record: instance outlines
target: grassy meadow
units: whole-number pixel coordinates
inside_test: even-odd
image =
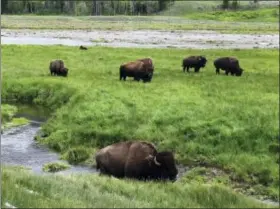
[[[236,193],[221,185],[216,184],[212,185],[208,184],[203,184],[197,185],[181,182],[172,183],[140,182],[131,180],[123,181],[113,178],[103,177],[96,174],[88,175],[78,175],[64,176],[54,175],[45,177],[31,174],[27,171],[21,168],[5,167],[2,171],[2,191],[1,206],[4,207],[6,203],[21,208],[93,208],[175,208],[192,208],[196,207],[209,208],[225,207],[230,208],[276,208],[253,200]]]
[[[25,103],[31,103],[48,107],[52,113],[51,117],[43,126],[44,138],[38,137],[38,140],[60,153],[63,158],[74,164],[85,163],[94,165],[93,158],[95,150],[115,142],[136,139],[154,142],[160,150],[171,150],[176,152],[177,163],[186,166],[202,166],[221,169],[225,174],[211,183],[229,187],[238,183],[250,190],[250,194],[264,195],[279,201],[279,158],[278,132],[279,100],[279,53],[278,49],[226,50],[153,49],[138,49],[95,47],[89,47],[89,51],[81,51],[77,47],[55,46],[7,46],[2,46],[2,102],[16,100]],[[205,186],[207,178],[202,179],[203,171],[197,171],[177,182],[178,187],[170,185],[162,187],[171,191],[172,195],[168,198],[161,194],[149,203],[151,194],[143,188],[150,188],[149,184],[134,183],[112,180],[117,188],[122,185],[124,193],[120,192],[107,191],[109,185],[105,177],[84,177],[91,179],[87,184],[98,184],[101,189],[91,192],[91,196],[105,194],[104,199],[93,207],[111,206],[141,207],[146,204],[150,207],[161,205],[168,207],[175,205],[179,207],[187,206],[222,207],[230,206],[240,207],[247,204],[228,191],[216,186]],[[133,82],[131,78],[124,82],[119,80],[119,67],[121,63],[142,57],[152,57],[155,67],[155,74],[151,83]],[[216,75],[212,60],[225,55],[236,56],[245,72],[241,77]],[[184,56],[199,54],[207,56],[208,62],[199,74],[182,72],[181,62]],[[52,59],[63,59],[69,70],[68,78],[50,76],[48,66]],[[45,181],[46,185],[39,185],[52,195],[61,184],[60,176],[52,186],[49,179],[18,174],[19,182],[24,182],[34,178],[38,181]],[[28,203],[18,199],[18,193],[12,194],[4,190],[4,199],[16,200],[24,207],[28,207]],[[136,203],[130,202],[131,198],[126,196],[128,191],[144,191],[142,196],[136,196]],[[182,199],[191,198],[187,194],[198,195],[199,201],[181,203]],[[67,192],[80,181],[71,179],[75,184],[63,187]],[[58,192],[54,193],[67,200],[67,206],[74,198],[67,198]],[[227,195],[239,202],[227,201],[220,195]],[[210,195],[217,195],[215,200],[205,198],[205,191]],[[12,180],[8,178],[3,188],[9,188]],[[154,192],[160,185],[151,183]],[[9,169],[5,172],[18,173]],[[89,202],[91,197],[84,196]],[[114,199],[109,201],[110,194]],[[128,201],[122,204],[120,200]],[[192,183],[196,186],[188,185]]]

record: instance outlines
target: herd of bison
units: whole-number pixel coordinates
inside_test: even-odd
[[[142,80],[144,82],[150,82],[152,79],[154,71],[154,67],[153,62],[151,58],[144,58],[122,64],[119,69],[120,80],[126,80],[126,77],[133,77],[134,80],[138,81]],[[213,61],[216,69],[216,74],[220,74],[220,69],[225,71],[225,73],[227,76],[230,72],[231,75],[241,76],[244,70],[240,67],[238,59],[234,57],[221,57]],[[200,68],[204,68],[207,62],[206,56],[190,56],[185,58],[184,58],[182,63],[183,71],[184,72],[187,70],[189,73],[190,68],[194,68],[194,72],[198,73],[200,70]],[[51,62],[49,67],[51,75],[63,76],[67,77],[69,69],[64,66],[64,62],[61,60],[55,60]],[[87,48],[83,46],[79,46],[81,50],[87,50]]]
[[[178,174],[178,170],[176,166],[174,155],[173,153],[168,151],[158,152],[156,148],[152,143],[141,141],[125,141],[110,145],[99,150],[95,155],[96,167],[100,172],[102,174],[113,176],[119,178],[135,178],[141,180],[154,180],[158,179],[176,181]],[[120,80],[126,80],[126,77],[132,77],[137,81],[150,82],[152,79],[154,71],[154,66],[151,58],[144,58],[122,64],[119,69],[120,76]],[[242,75],[243,70],[239,65],[239,61],[233,57],[220,57],[213,62],[216,69],[216,74],[220,74],[220,69],[224,70],[226,75],[230,74],[238,76]],[[194,68],[194,72],[198,73],[201,68],[205,67],[207,60],[204,56],[190,56],[182,60],[183,73],[186,69],[188,73],[190,68]],[[51,62],[49,67],[51,75],[65,76],[66,77],[68,73],[68,68],[65,67],[63,60],[55,60]],[[80,50],[87,50],[87,47],[80,46]]]

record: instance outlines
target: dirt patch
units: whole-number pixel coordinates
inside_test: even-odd
[[[228,49],[235,48],[239,49],[262,48],[279,48],[279,35],[268,35],[256,34],[252,35],[246,34],[223,34],[213,31],[160,31],[152,30],[130,31],[114,31],[98,30],[94,31],[80,30],[39,30],[19,29],[15,30],[9,29],[2,29],[1,34],[1,38],[2,44],[23,44],[46,45],[65,45],[76,46],[80,45],[91,46],[126,47],[137,48],[187,48],[200,49],[221,48]]]

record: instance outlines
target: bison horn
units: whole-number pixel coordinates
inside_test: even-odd
[[[158,166],[162,165],[156,160],[156,155],[154,158],[154,163]]]

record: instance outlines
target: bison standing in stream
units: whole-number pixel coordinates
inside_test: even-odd
[[[132,178],[142,180],[168,180],[168,179],[173,181],[177,179],[178,170],[175,164],[174,153],[165,151],[163,152],[158,152],[153,144],[147,142],[139,141],[124,141],[126,142],[121,142],[110,145],[98,151],[95,156],[96,164],[96,168],[99,169],[101,174],[110,175],[119,178]]]
[[[149,82],[152,80],[153,72],[150,71],[148,65],[143,62],[144,61],[136,60],[138,61],[134,61],[123,64],[120,67],[120,80],[126,80],[126,77],[133,77],[134,79],[135,80],[140,81],[141,78],[144,82]]]
[[[188,73],[190,68],[194,68],[195,70],[195,72],[199,72],[200,68],[206,67],[205,66],[207,62],[207,59],[203,56],[190,56],[184,59],[183,60],[182,64],[183,70],[184,73],[187,67],[187,71]]]
[[[244,70],[240,67],[238,59],[237,59],[233,57],[222,57],[220,58],[219,58],[214,61],[214,65],[216,69],[216,74],[218,74],[220,73],[220,69],[224,70],[226,75],[228,75],[228,73],[231,73],[231,75],[241,76]]]
[[[67,77],[68,73],[68,67],[67,69],[64,65],[64,62],[61,60],[55,60],[50,62],[49,68],[51,75],[55,75]]]

